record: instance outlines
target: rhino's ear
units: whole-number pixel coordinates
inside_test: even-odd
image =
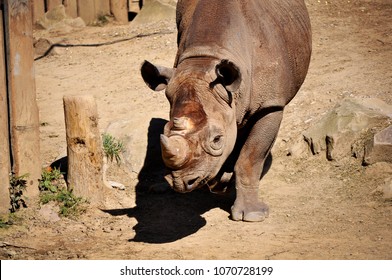
[[[168,68],[160,66],[156,66],[151,63],[145,60],[141,67],[141,74],[144,81],[150,88],[156,91],[160,91],[165,89],[167,85],[173,74],[173,68]]]
[[[241,73],[238,67],[232,62],[228,60],[223,60],[218,64],[217,64],[215,69],[218,81],[219,82],[229,91],[231,92],[235,92],[239,87],[241,83]]]

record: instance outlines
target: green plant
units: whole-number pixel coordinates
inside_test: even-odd
[[[7,228],[15,224],[20,223],[24,220],[19,216],[17,212],[14,213],[10,213],[2,215],[1,214],[0,221],[0,228]]]
[[[59,169],[55,168],[54,169],[50,168],[46,168],[45,170],[44,168],[41,174],[41,178],[39,182],[39,190],[42,191],[49,191],[53,192],[53,193],[57,191],[59,186],[61,183],[61,179],[63,178],[63,174]]]
[[[98,25],[101,26],[107,24],[109,22],[107,16],[103,14],[100,14],[98,17]]]
[[[41,192],[40,197],[40,203],[46,204],[52,201],[58,203],[60,209],[59,214],[66,217],[75,216],[85,211],[85,206],[84,206],[87,201],[81,197],[77,197],[72,193],[72,189],[68,190],[63,179],[63,174],[57,168],[51,169],[50,168],[42,170],[41,179],[39,184],[39,188]]]
[[[10,196],[10,201],[11,207],[10,209],[11,213],[15,212],[21,207],[26,208],[27,206],[26,202],[23,197],[23,191],[26,189],[27,185],[26,186],[27,182],[26,178],[30,175],[29,174],[25,174],[20,176],[16,176],[13,172],[10,175],[10,186],[9,190]]]
[[[0,228],[8,228],[10,225],[9,221],[4,221],[4,220],[0,218]]]
[[[122,142],[111,135],[106,133],[104,133],[103,135],[102,133],[103,149],[104,153],[107,158],[111,161],[116,160],[117,164],[121,164],[121,159],[120,154],[124,149],[123,143]]]

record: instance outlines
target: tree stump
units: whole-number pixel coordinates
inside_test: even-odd
[[[89,199],[92,204],[102,204],[104,197],[103,168],[103,159],[102,142],[99,130],[97,108],[95,100],[92,95],[78,95],[76,96],[64,96],[63,100],[64,104],[66,133],[68,160],[68,169],[67,178],[68,188],[73,189],[74,194]]]

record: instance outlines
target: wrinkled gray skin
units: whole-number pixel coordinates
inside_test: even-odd
[[[157,66],[145,61],[141,69],[142,76],[147,85],[154,90],[166,90],[166,95],[171,105],[170,118],[161,137],[162,157],[169,171],[166,178],[174,190],[181,192],[188,192],[207,184],[212,190],[219,182],[228,183],[230,179],[235,182],[236,192],[236,199],[231,211],[233,220],[262,221],[268,214],[268,206],[258,200],[258,187],[265,161],[276,138],[282,118],[284,106],[294,97],[305,79],[311,55],[311,32],[308,14],[303,0],[179,0],[177,6],[178,50],[173,69]]]

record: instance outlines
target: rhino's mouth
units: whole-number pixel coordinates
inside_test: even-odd
[[[203,186],[207,184],[208,183],[208,179],[201,176],[180,176],[175,173],[177,172],[171,172],[165,176],[165,178],[173,189],[178,192],[183,193],[185,193],[190,192]]]

